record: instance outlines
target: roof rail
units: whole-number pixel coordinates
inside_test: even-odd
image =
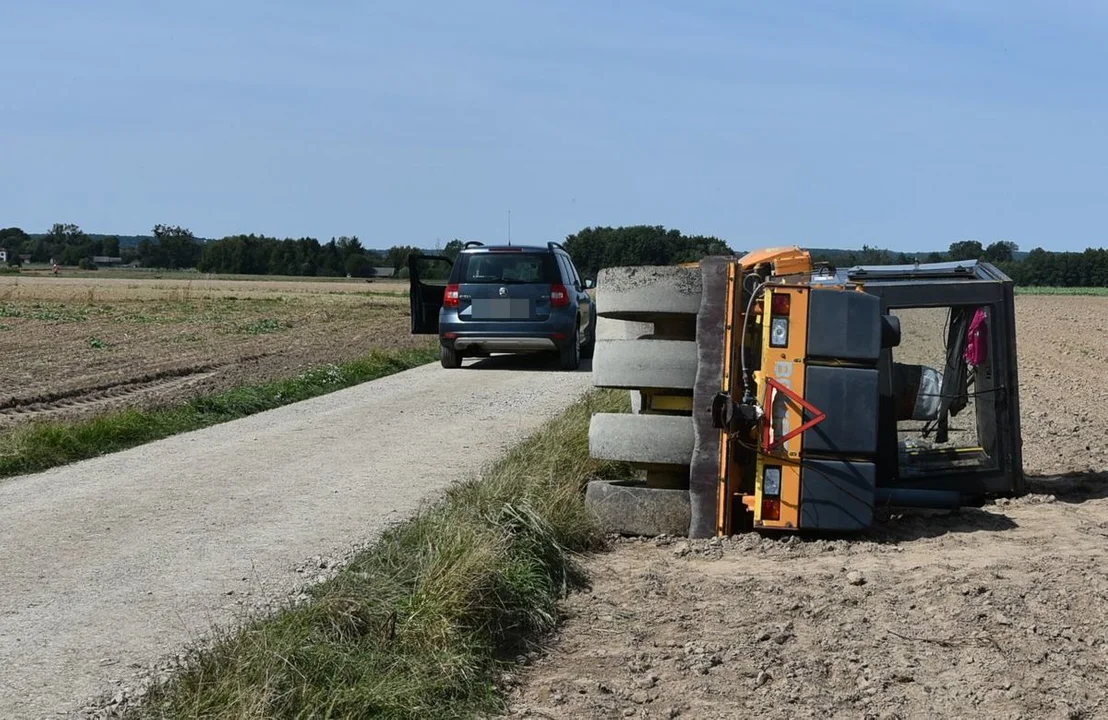
[[[559,249],[568,254],[564,246],[560,243],[555,242],[551,241],[552,242],[548,242],[548,248],[552,250],[555,249]]]
[[[473,246],[484,246],[484,243],[477,241],[468,241],[463,244],[463,249],[467,249]]]

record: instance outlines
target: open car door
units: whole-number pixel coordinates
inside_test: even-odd
[[[439,328],[439,316],[443,301],[445,290],[453,265],[451,259],[441,256],[421,255],[411,254],[408,259],[410,286],[411,334],[437,335]]]

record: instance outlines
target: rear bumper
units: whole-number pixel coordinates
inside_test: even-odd
[[[478,348],[491,352],[515,352],[553,350],[557,349],[557,344],[553,338],[545,337],[502,337],[469,336],[456,338],[452,341],[455,350],[464,350],[474,348]],[[451,342],[445,338],[443,342]]]
[[[566,343],[572,341],[575,327],[574,317],[553,316],[547,320],[539,322],[477,322],[452,320],[446,317],[440,318],[440,341],[442,345],[458,350],[478,349],[490,352],[516,352],[557,350]]]

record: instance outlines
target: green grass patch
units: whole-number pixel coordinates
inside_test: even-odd
[[[583,487],[590,478],[626,478],[628,466],[592,460],[588,452],[588,427],[592,413],[628,411],[627,392],[592,392],[476,477],[451,487],[443,500],[387,532],[331,580],[310,589],[308,600],[236,629],[217,632],[214,642],[191,653],[183,669],[147,694],[145,702],[124,715],[131,720],[161,718],[455,718],[496,711],[503,707],[497,681],[519,652],[535,647],[558,624],[558,600],[587,581],[578,561],[579,554],[599,548],[604,539],[583,502]]]
[[[29,473],[133,447],[150,441],[236,419],[351,386],[431,362],[438,357],[437,350],[428,348],[402,351],[376,351],[359,360],[314,369],[292,378],[239,388],[213,395],[196,397],[181,405],[147,410],[131,409],[77,422],[39,423],[16,429],[0,439],[0,478]]]
[[[264,318],[243,327],[242,332],[254,335],[275,333],[290,328],[288,324],[280,320],[273,318]]]
[[[1067,295],[1090,296],[1108,296],[1108,287],[1047,287],[1025,286],[1016,286],[1015,293],[1019,295]]]
[[[88,313],[84,310],[68,308],[64,305],[47,305],[39,303],[35,303],[26,308],[22,308],[14,304],[6,304],[0,305],[0,318],[23,318],[48,323],[85,322],[88,318]]]

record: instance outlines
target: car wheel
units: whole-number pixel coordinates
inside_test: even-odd
[[[575,328],[573,335],[572,341],[568,342],[560,349],[559,356],[561,369],[567,371],[574,371],[579,368],[581,353],[581,347],[579,333]]]
[[[591,359],[594,353],[596,342],[596,318],[594,315],[591,325],[587,342],[582,345],[580,352],[581,359]]]
[[[440,360],[443,367],[450,369],[456,369],[461,367],[462,363],[462,354],[453,348],[445,346],[441,346]]]

